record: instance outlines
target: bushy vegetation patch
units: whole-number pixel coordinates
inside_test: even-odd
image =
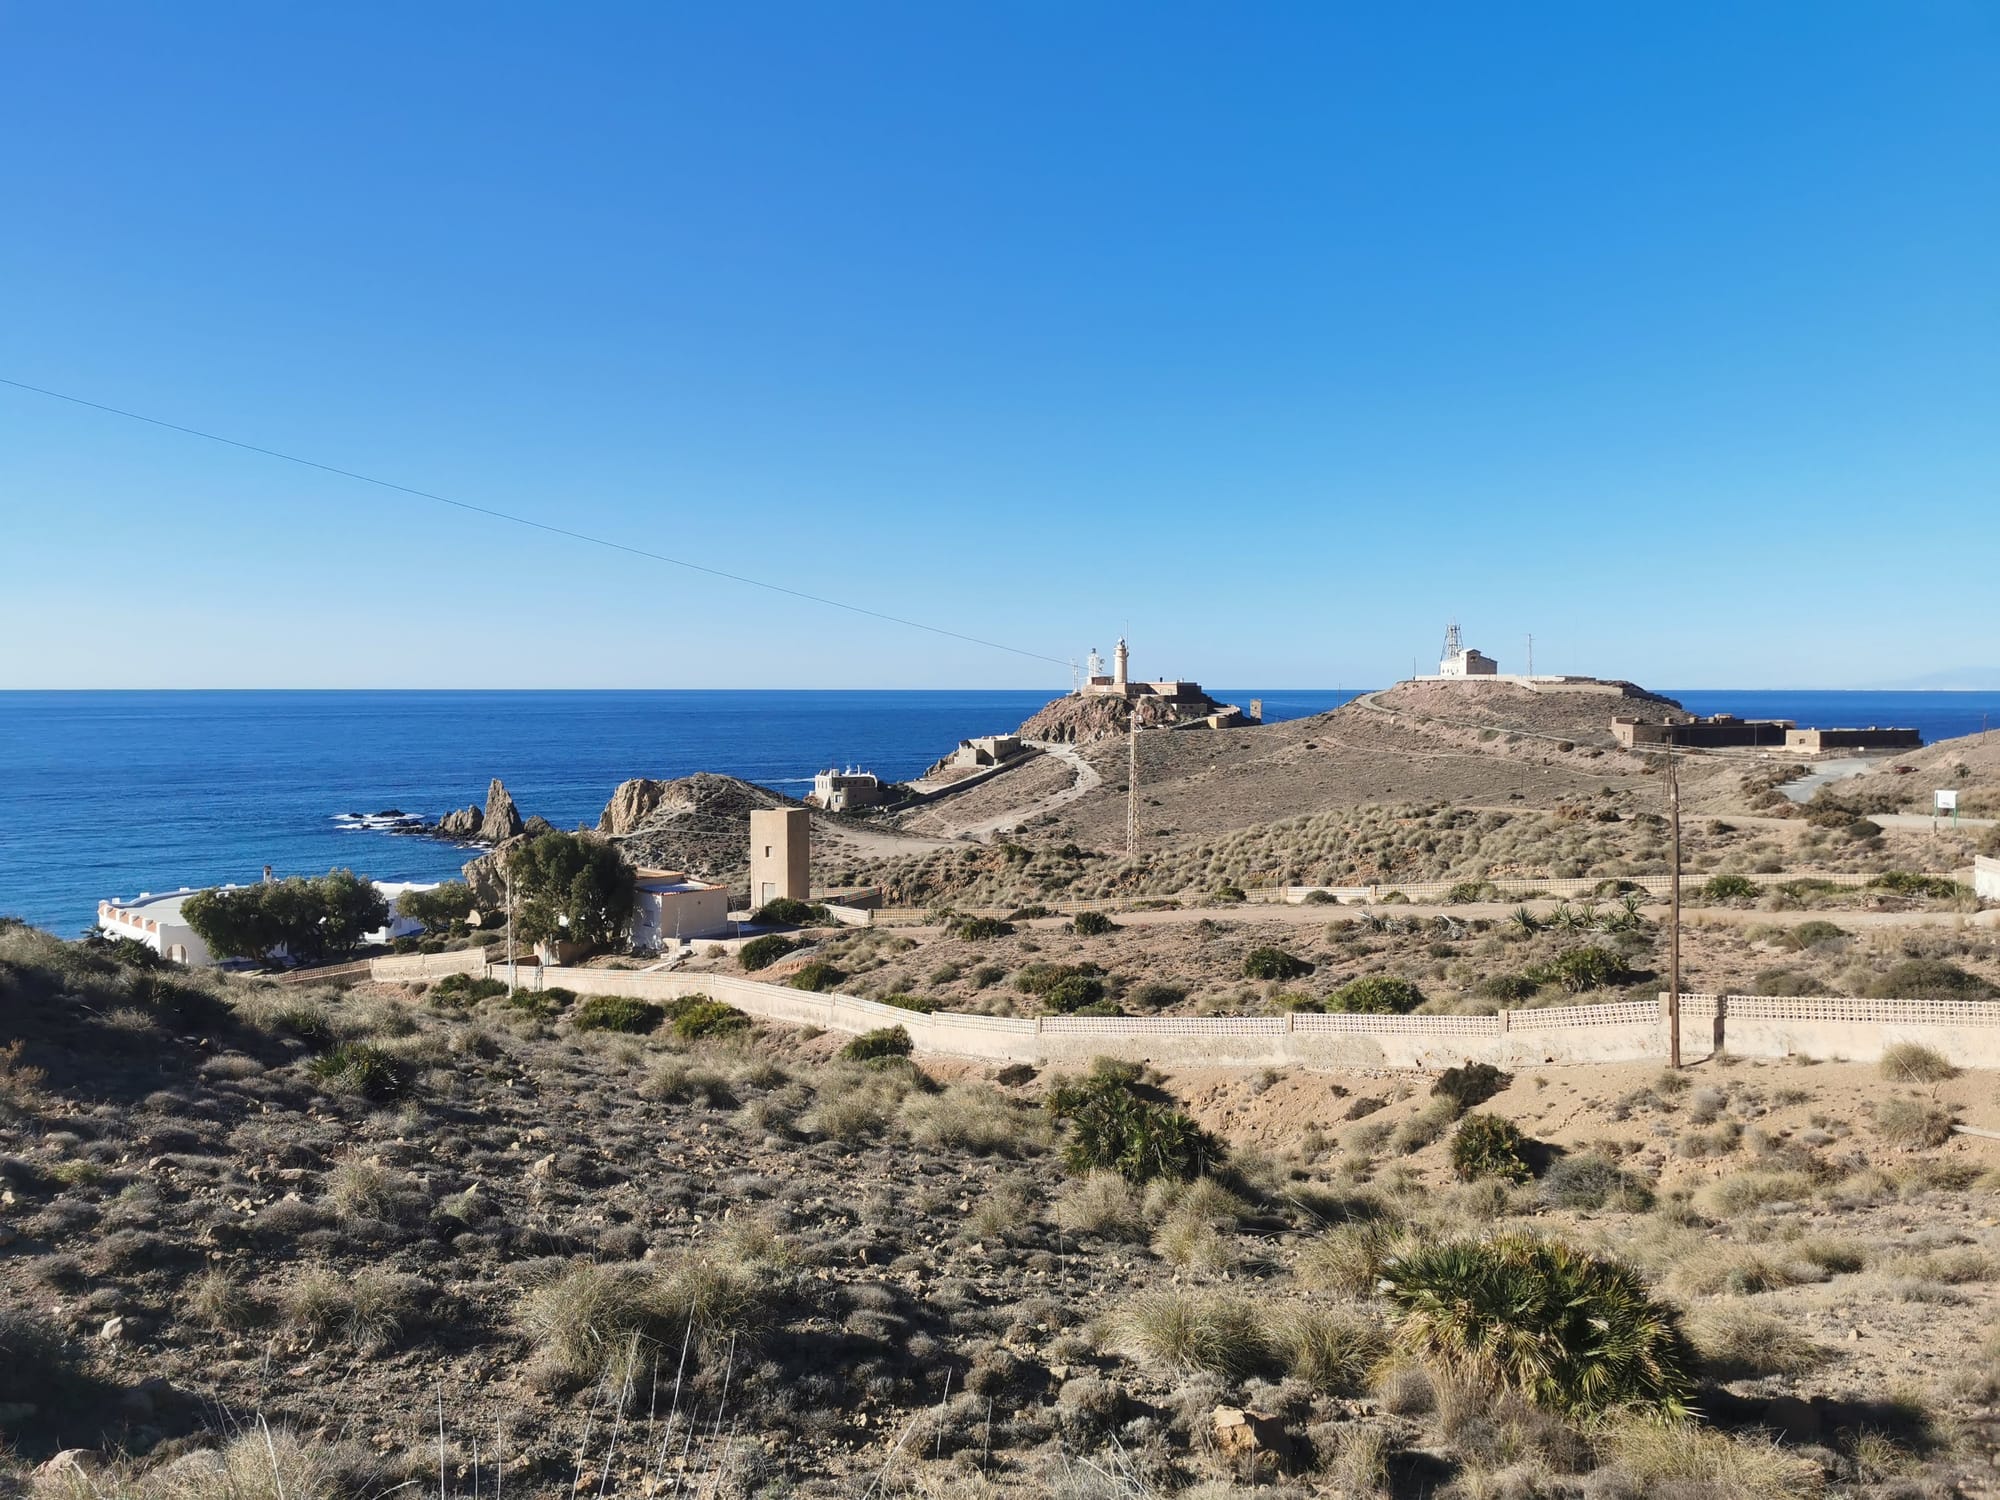
[[[1447,1069],[1433,1082],[1430,1092],[1433,1097],[1448,1099],[1461,1113],[1486,1102],[1509,1086],[1512,1076],[1493,1065],[1485,1063],[1469,1063]]]
[[[1458,1239],[1418,1245],[1390,1258],[1382,1268],[1384,1294],[1397,1316],[1396,1340],[1407,1351],[1464,1384],[1514,1391],[1539,1406],[1568,1416],[1587,1417],[1624,1406],[1675,1418],[1690,1410],[1696,1359],[1673,1308],[1653,1298],[1641,1277],[1627,1266],[1554,1240],[1513,1233],[1485,1240]]]
[[[1927,1084],[1946,1081],[1957,1076],[1959,1070],[1941,1052],[1914,1042],[1895,1043],[1885,1049],[1878,1066],[1884,1078],[1896,1083]]]
[[[1464,1115],[1453,1135],[1450,1148],[1450,1158],[1454,1172],[1463,1180],[1489,1177],[1515,1182],[1526,1181],[1533,1174],[1523,1154],[1527,1144],[1525,1137],[1512,1122],[1500,1116],[1484,1113]]]
[[[1074,934],[1078,936],[1098,936],[1117,930],[1117,924],[1106,914],[1098,911],[1086,910],[1077,913],[1071,924]]]
[[[754,925],[801,927],[826,925],[832,920],[826,905],[802,901],[792,898],[778,898],[766,903],[752,914],[751,920]]]
[[[1943,959],[1917,958],[1898,963],[1869,983],[1867,990],[1869,997],[1948,1001],[1981,1000],[1993,998],[1996,989],[1989,982]]]
[[[1229,1379],[1242,1379],[1271,1367],[1275,1354],[1271,1336],[1255,1306],[1242,1298],[1206,1296],[1175,1289],[1141,1293],[1127,1300],[1107,1321],[1112,1347],[1131,1358],[1183,1373],[1203,1372]]]
[[[1904,871],[1890,871],[1872,878],[1868,883],[1870,888],[1913,898],[1949,900],[1967,895],[1967,888],[1949,877],[1927,875]]]
[[[1252,950],[1244,959],[1243,972],[1246,978],[1257,980],[1285,981],[1302,977],[1313,972],[1315,966],[1275,946],[1262,946]]]
[[[941,1008],[939,1002],[929,997],[899,992],[880,997],[880,1003],[917,1013],[927,1014],[936,1012]]]
[[[318,965],[350,955],[364,934],[387,925],[387,903],[371,882],[344,868],[313,878],[294,877],[238,887],[198,891],[183,901],[182,916],[218,957],[266,961],[281,950],[294,965]]]
[[[1107,997],[1102,968],[1090,963],[1070,965],[1036,962],[1025,967],[1015,977],[1016,988],[1039,999],[1047,1010],[1053,1013],[1074,1013],[1098,1004]]]
[[[759,972],[793,952],[799,945],[791,938],[774,933],[764,935],[745,943],[738,954],[738,961],[745,972]]]
[[[739,1009],[700,993],[681,997],[666,1004],[664,1013],[678,1039],[688,1042],[717,1038],[748,1030],[752,1019]]]
[[[1653,1206],[1653,1191],[1648,1183],[1621,1168],[1613,1159],[1595,1152],[1563,1157],[1550,1164],[1540,1180],[1538,1190],[1544,1202],[1557,1207],[1597,1210],[1610,1206],[1629,1212],[1641,1212]]]
[[[1880,1101],[1875,1112],[1875,1127],[1888,1144],[1906,1150],[1924,1149],[1941,1145],[1951,1138],[1954,1116],[1949,1109],[1922,1099],[1908,1096],[1894,1096]]]
[[[811,992],[831,992],[848,978],[844,970],[825,960],[814,960],[804,965],[789,978],[788,983],[795,988]]]
[[[952,924],[949,930],[959,938],[972,941],[982,941],[1011,936],[1016,930],[1013,923],[1003,919],[979,916],[963,918]]]
[[[1529,968],[1524,976],[1538,985],[1555,985],[1572,994],[1613,986],[1629,977],[1625,963],[1617,953],[1600,946],[1584,946],[1566,950],[1547,963]]]
[[[1741,874],[1720,874],[1711,878],[1700,887],[1698,893],[1700,900],[1714,904],[1752,900],[1762,894],[1758,883]]]
[[[465,1007],[484,999],[501,997],[509,994],[509,986],[503,981],[496,978],[478,977],[466,972],[455,972],[440,978],[428,993],[434,1002],[457,1007]]]
[[[1370,975],[1351,981],[1327,998],[1327,1010],[1339,1012],[1381,1014],[1408,1014],[1423,1005],[1425,997],[1416,984],[1399,976],[1387,975]]]
[[[869,1031],[856,1036],[841,1048],[841,1056],[851,1061],[870,1062],[886,1059],[908,1057],[913,1050],[913,1041],[906,1029],[899,1025]]]
[[[1047,1096],[1046,1106],[1052,1118],[1069,1128],[1062,1156],[1069,1169],[1080,1174],[1099,1169],[1113,1170],[1130,1181],[1143,1182],[1158,1178],[1185,1180],[1206,1174],[1223,1162],[1226,1152],[1222,1142],[1184,1113],[1140,1095],[1134,1071],[1101,1064],[1088,1075],[1059,1083]]]
[[[633,997],[612,995],[592,995],[577,1005],[570,1018],[572,1027],[580,1031],[606,1031],[630,1034],[645,1034],[657,1029],[666,1017],[666,1009],[663,1005]]]
[[[377,1046],[364,1042],[346,1042],[313,1058],[307,1063],[307,1072],[331,1092],[353,1094],[377,1102],[397,1097],[405,1087],[404,1069],[399,1061]]]

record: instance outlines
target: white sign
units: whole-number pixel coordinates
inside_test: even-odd
[[[1955,790],[1939,789],[1935,792],[1936,810],[1940,812],[1956,812],[1959,793]]]

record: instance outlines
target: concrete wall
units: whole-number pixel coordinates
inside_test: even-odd
[[[1299,1013],[1270,1016],[1133,1018],[1061,1016],[1002,1018],[944,1012],[927,1015],[852,997],[813,993],[730,975],[654,973],[586,968],[523,971],[522,983],[665,1001],[697,993],[723,1000],[760,1019],[854,1034],[895,1024],[905,1027],[920,1052],[979,1060],[1079,1067],[1102,1055],[1172,1067],[1408,1068],[1434,1070],[1477,1060],[1511,1068],[1666,1060],[1668,1052],[1661,1001],[1544,1008],[1487,1015],[1389,1016]],[[1723,1050],[1735,1056],[1875,1062],[1889,1045],[1909,1039],[1934,1048],[1962,1067],[2000,1068],[2000,1004],[1684,995],[1681,1021],[1683,1062],[1700,1062]]]
[[[753,910],[776,898],[808,900],[810,891],[810,813],[801,808],[758,809],[751,812],[750,905]]]
[[[380,982],[400,982],[429,980],[453,973],[483,973],[486,967],[486,950],[476,947],[434,954],[393,955],[368,960],[370,978]]]
[[[1976,894],[1983,900],[2000,901],[2000,859],[1982,855],[1975,858],[1974,873],[1974,886]]]

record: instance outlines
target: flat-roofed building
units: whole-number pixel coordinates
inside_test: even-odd
[[[750,904],[754,909],[780,898],[805,901],[810,899],[810,813],[806,808],[786,807],[753,810],[750,815]]]
[[[701,881],[683,872],[641,869],[637,873],[630,938],[634,949],[659,950],[689,939],[724,936],[729,933],[729,892],[725,887]]]

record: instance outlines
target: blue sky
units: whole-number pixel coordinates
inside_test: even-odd
[[[1995,666],[1990,632],[2000,507],[2000,9],[1988,4],[1111,5],[13,5],[0,10],[0,374],[1067,659],[1131,629],[1135,670],[1229,683],[1373,685],[1434,654],[1447,616],[1512,670],[1532,630],[1538,666],[1680,686],[1859,686]],[[0,388],[0,686],[1067,686],[1066,669],[786,600]]]

